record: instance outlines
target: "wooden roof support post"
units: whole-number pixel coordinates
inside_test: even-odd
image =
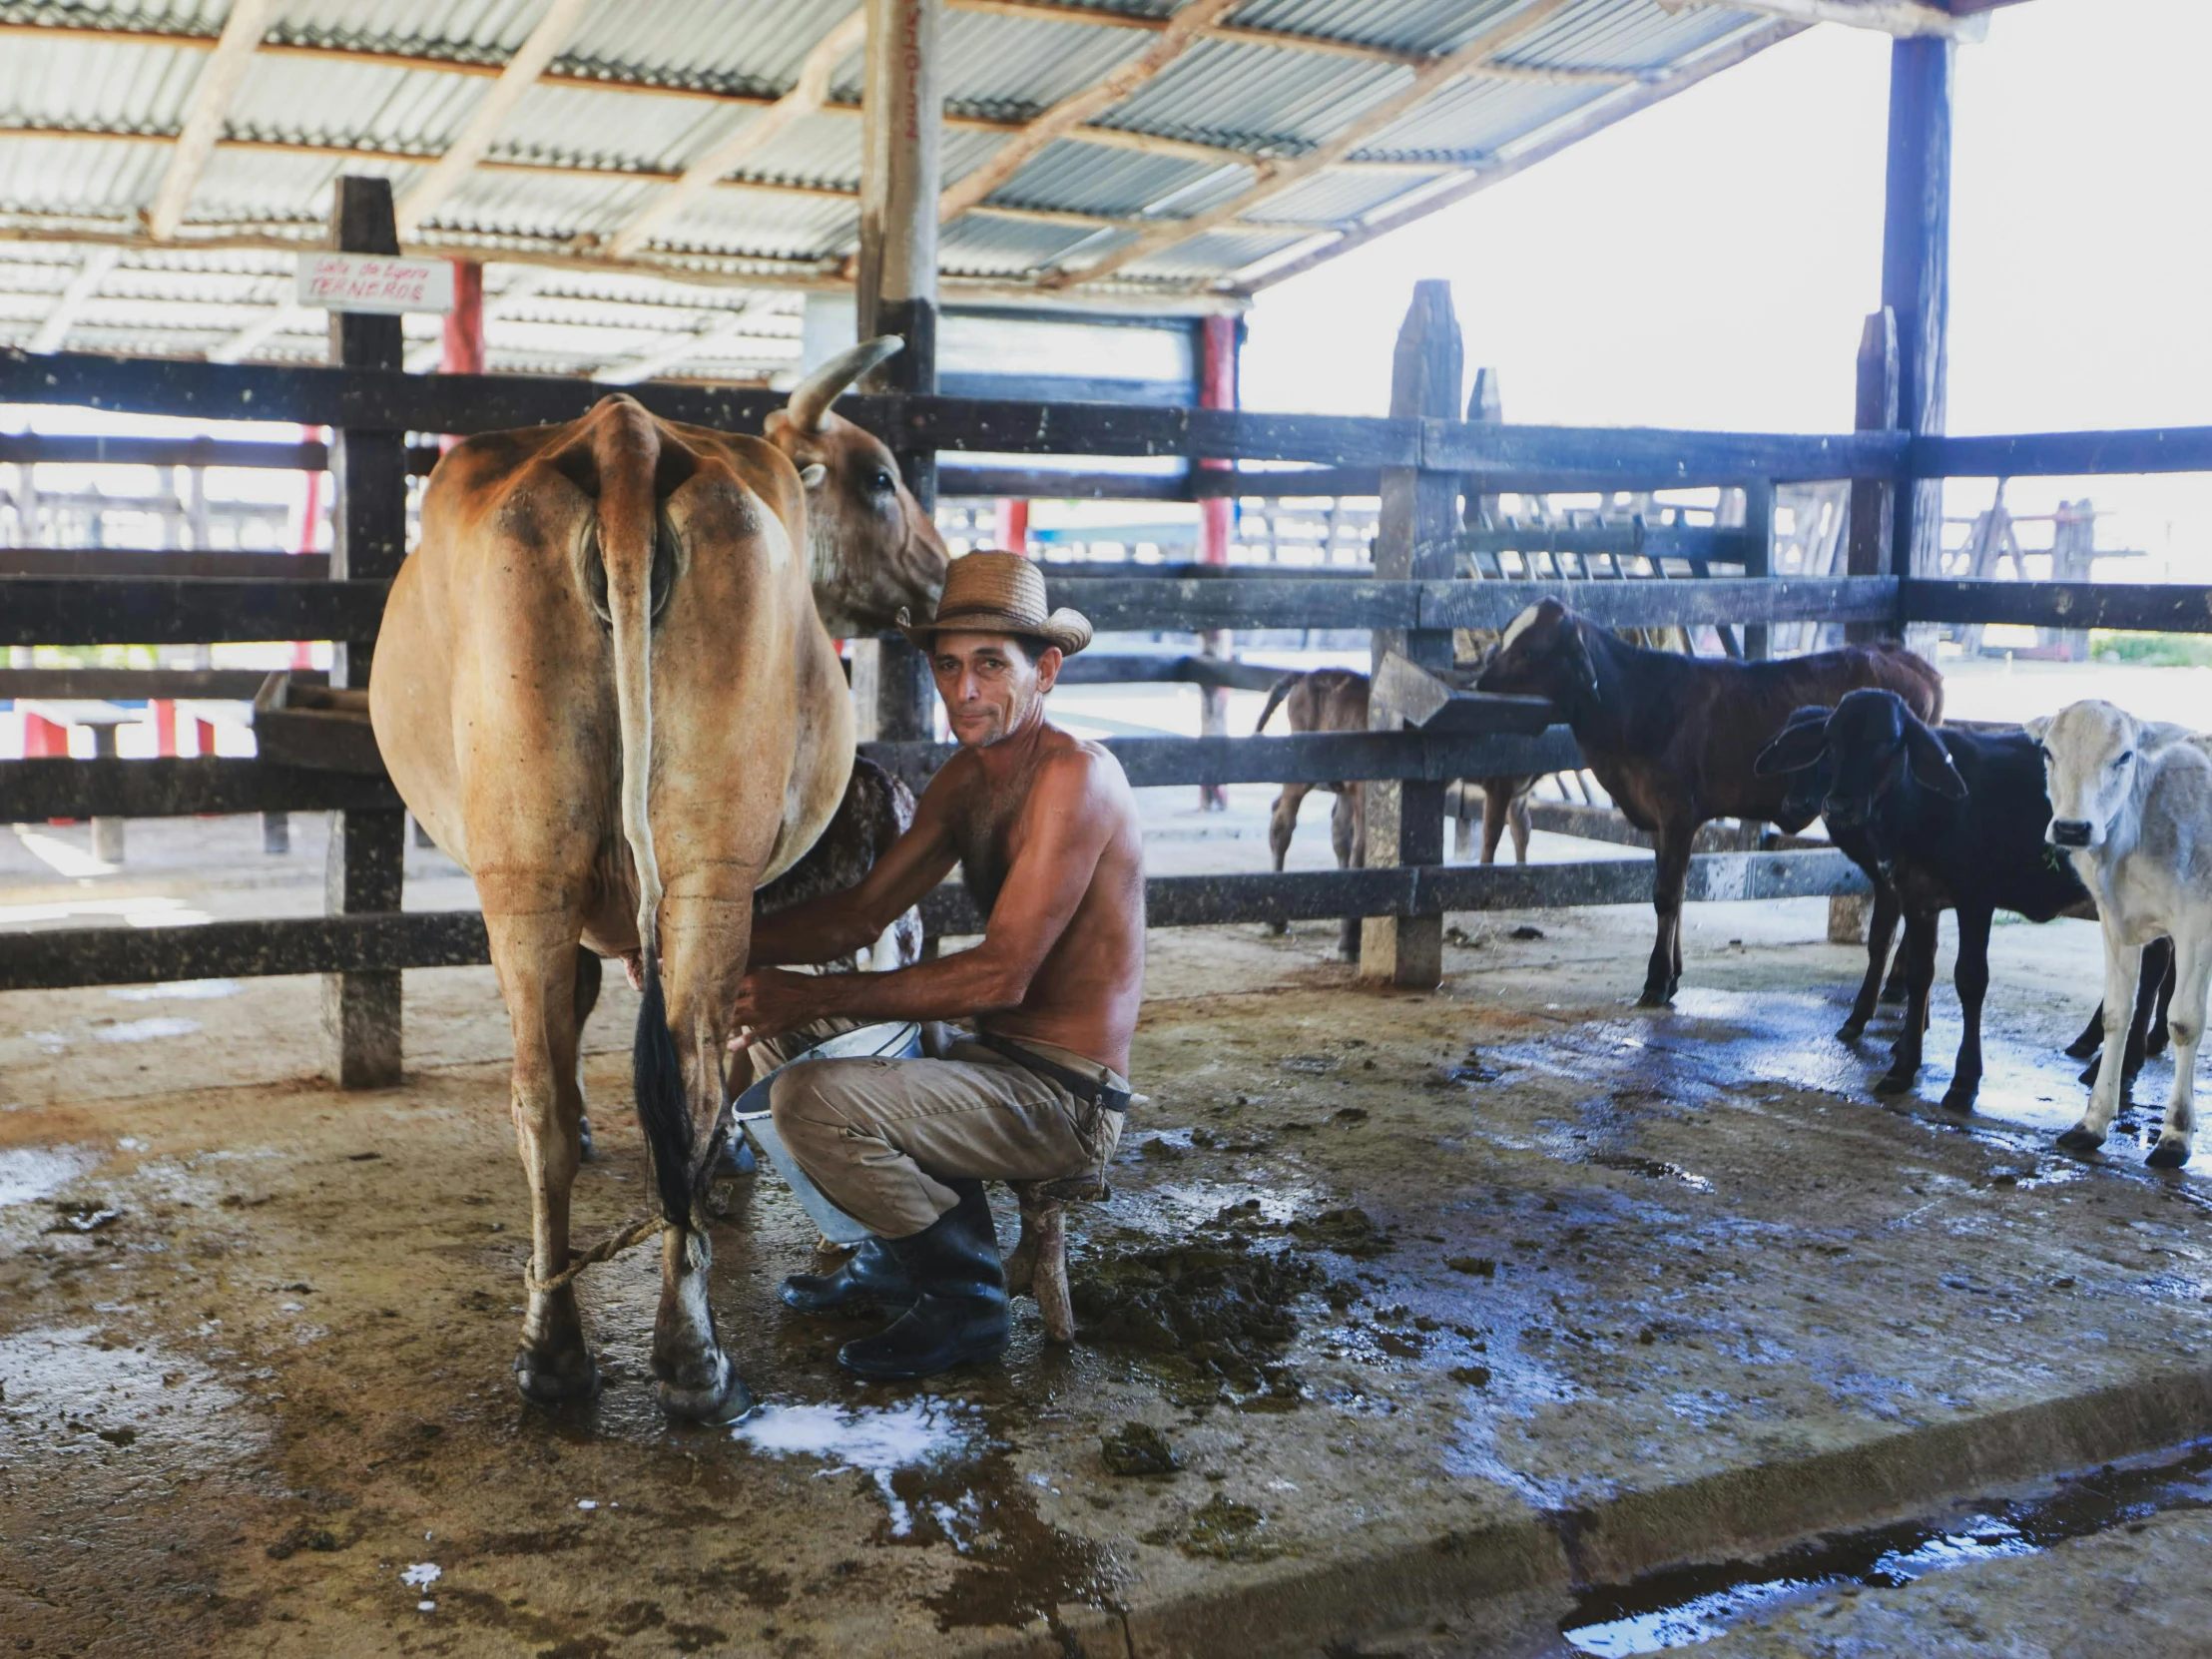
[[[334,487],[330,579],[389,579],[397,574],[404,556],[407,475],[403,432],[336,429],[331,433],[330,466]],[[399,1082],[401,1063],[401,974],[396,970],[327,974],[322,978],[327,1070],[343,1088],[387,1087]],[[404,814],[395,810],[334,813],[326,867],[325,914],[393,913],[401,909]],[[388,180],[345,176],[336,181],[332,223],[334,245],[342,252],[395,255],[400,251]],[[334,366],[398,370],[402,363],[401,317],[330,312],[329,359]],[[370,678],[370,646],[333,644],[330,685],[366,687]]]
[[[1236,409],[1239,405],[1238,371],[1243,326],[1241,317],[1213,315],[1197,319],[1192,326],[1198,359],[1199,405],[1207,408]],[[1206,496],[1199,501],[1198,561],[1203,564],[1227,565],[1238,505],[1232,496]],[[1228,691],[1226,687],[1201,687],[1201,736],[1227,736]],[[1201,633],[1201,656],[1225,660],[1233,655],[1233,634],[1227,629]],[[1228,805],[1225,786],[1201,785],[1200,811],[1225,811]],[[1223,458],[1199,458],[1191,471],[1233,469],[1234,462]]]
[[[1422,468],[1388,468],[1383,470],[1374,573],[1380,581],[1448,580],[1453,574],[1453,537],[1458,525],[1459,474]],[[1446,280],[1419,280],[1395,344],[1389,414],[1394,419],[1459,420],[1463,348]],[[1366,783],[1366,866],[1377,867],[1437,865],[1443,861],[1444,782]],[[1440,981],[1442,915],[1368,917],[1361,925],[1360,977],[1415,988],[1432,988]],[[1452,666],[1452,633],[1447,629],[1374,630],[1371,647],[1377,693],[1371,698],[1370,728],[1381,731],[1402,730],[1403,717],[1382,692],[1383,659],[1393,651],[1430,673],[1447,676]]]
[[[856,317],[859,338],[896,332],[906,347],[873,372],[867,390],[934,394],[942,109],[941,0],[865,0],[866,32]],[[873,737],[881,741],[924,740],[934,734],[934,687],[922,654],[901,638],[874,642]],[[897,449],[903,480],[925,512],[934,513],[936,495],[935,449]],[[855,685],[863,679],[855,657]]]
[[[1942,433],[1946,418],[1951,100],[1955,43],[1947,38],[1899,39],[1892,48],[1882,299],[1895,315],[1898,349],[1898,423],[1914,436]],[[1932,578],[1939,575],[1942,479],[1913,479],[1895,491],[1892,558],[1901,578]],[[1907,632],[1932,649],[1932,631],[1923,625]]]
[[[174,150],[152,206],[147,211],[148,232],[157,242],[172,240],[181,225],[191,197],[226,124],[240,88],[267,26],[275,0],[234,0],[217,44],[196,82]]]

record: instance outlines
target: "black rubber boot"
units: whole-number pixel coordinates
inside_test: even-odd
[[[959,1364],[996,1357],[1010,1342],[1010,1322],[1004,1273],[981,1180],[948,1182],[960,1194],[958,1204],[924,1231],[906,1238],[883,1241],[890,1255],[908,1276],[919,1295],[910,1309],[881,1333],[846,1344],[837,1355],[846,1370],[871,1379],[908,1380],[929,1377]]]
[[[829,1312],[856,1304],[872,1303],[887,1310],[904,1310],[913,1304],[916,1294],[911,1280],[881,1239],[868,1238],[831,1273],[825,1275],[792,1275],[783,1282],[778,1293],[787,1306],[804,1313]]]

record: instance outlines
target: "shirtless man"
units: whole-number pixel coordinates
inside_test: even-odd
[[[814,1312],[865,1301],[905,1311],[881,1333],[845,1344],[839,1363],[867,1378],[912,1379],[999,1354],[1010,1340],[1006,1288],[983,1181],[1052,1179],[1101,1168],[1114,1150],[1129,1100],[1129,1048],[1140,1001],[1145,931],[1141,837],[1132,792],[1112,756],[1047,724],[1043,707],[1063,659],[1090,643],[1089,622],[1065,608],[1046,615],[1042,574],[1021,555],[981,551],[953,561],[935,619],[900,627],[926,653],[959,750],[923,792],[913,823],[856,887],[785,910],[758,923],[735,1011],[743,1049],[823,1019],[973,1021],[976,1037],[952,1043],[944,1058],[801,1060],[779,1073],[770,1090],[775,1123],[792,1155],[825,1195],[875,1234],[833,1274],[787,1279],[781,1294],[792,1307]],[[814,976],[781,970],[850,955],[946,877],[956,862],[988,925],[979,946],[893,972]]]

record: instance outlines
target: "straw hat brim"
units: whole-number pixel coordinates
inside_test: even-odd
[[[1041,620],[995,607],[980,607],[941,614],[924,623],[911,623],[909,611],[901,608],[897,618],[897,629],[913,644],[926,651],[939,632],[961,632],[1033,636],[1047,641],[1069,657],[1081,651],[1093,641],[1093,629],[1087,618],[1072,609],[1060,607]]]

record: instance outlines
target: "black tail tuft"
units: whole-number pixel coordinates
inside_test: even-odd
[[[691,1127],[679,1053],[668,1021],[656,955],[648,950],[643,963],[644,990],[633,1047],[633,1081],[640,1126],[649,1149],[665,1220],[687,1226],[693,1210],[690,1171],[692,1152]]]

